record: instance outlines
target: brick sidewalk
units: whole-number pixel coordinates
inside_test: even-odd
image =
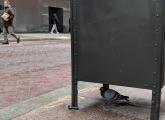
[[[42,94],[58,88],[66,85],[71,83],[70,82],[71,77],[70,70],[70,43],[69,41],[61,40],[52,41],[48,40],[50,41],[32,41],[34,42],[29,41],[23,42],[19,44],[13,43],[8,44],[10,45],[0,45],[0,108],[4,108],[5,107],[19,102]]]

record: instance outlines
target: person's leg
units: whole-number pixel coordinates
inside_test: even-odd
[[[19,39],[18,38],[14,32],[13,27],[11,26],[9,26],[8,29],[9,34],[12,35],[15,39]]]
[[[55,29],[56,33],[59,33],[57,27],[56,23],[55,25]]]
[[[7,35],[8,32],[7,27],[3,27],[3,31],[4,41],[3,40],[2,44],[8,44],[8,40]]]
[[[51,34],[53,34],[55,29],[55,24],[54,24],[51,30]]]
[[[18,44],[20,41],[20,37],[18,36],[14,33],[14,29],[13,26],[9,26],[8,29],[9,34],[13,36],[17,41]]]

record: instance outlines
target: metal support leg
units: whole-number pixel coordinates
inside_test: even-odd
[[[103,88],[107,90],[109,89],[109,84],[103,84]]]
[[[72,82],[72,100],[71,105],[68,106],[69,109],[78,110],[79,109],[78,104],[78,84],[77,80],[74,80],[74,82]]]
[[[70,0],[71,12],[71,16],[70,14],[71,20],[71,51],[72,55],[71,53],[72,63],[72,98],[71,105],[67,107],[70,109],[78,110],[79,109],[78,104],[78,77],[77,79],[78,75],[78,52],[77,37],[78,30],[77,29],[78,24],[77,19],[78,18],[77,14],[78,16],[77,12],[78,4],[77,0]]]
[[[104,92],[108,90],[109,90],[109,84],[103,84],[103,87],[100,88],[100,93],[103,98],[104,96]]]
[[[151,120],[159,120],[160,113],[160,109],[161,95],[161,88],[158,88],[152,91],[152,100],[151,113]]]

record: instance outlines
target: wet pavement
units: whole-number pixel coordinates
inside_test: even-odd
[[[48,41],[25,41],[19,44],[13,43],[15,42],[8,44],[10,45],[0,45],[0,108],[2,108],[27,99],[34,97],[63,86],[70,84],[70,44],[69,40],[54,40],[50,41],[46,40]]]

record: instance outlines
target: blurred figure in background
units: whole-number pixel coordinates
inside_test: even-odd
[[[11,6],[9,1],[8,0],[4,0],[4,11],[1,17],[2,19],[3,28],[4,40],[2,43],[3,44],[9,44],[9,42],[7,36],[8,33],[14,37],[17,41],[18,44],[20,41],[20,37],[17,36],[14,32],[13,22],[14,16],[13,10]]]
[[[51,30],[51,34],[55,33],[53,32],[56,31],[54,32],[58,34],[59,32],[57,26],[59,24],[59,20],[56,14],[54,13],[52,16],[52,18],[53,26]]]

